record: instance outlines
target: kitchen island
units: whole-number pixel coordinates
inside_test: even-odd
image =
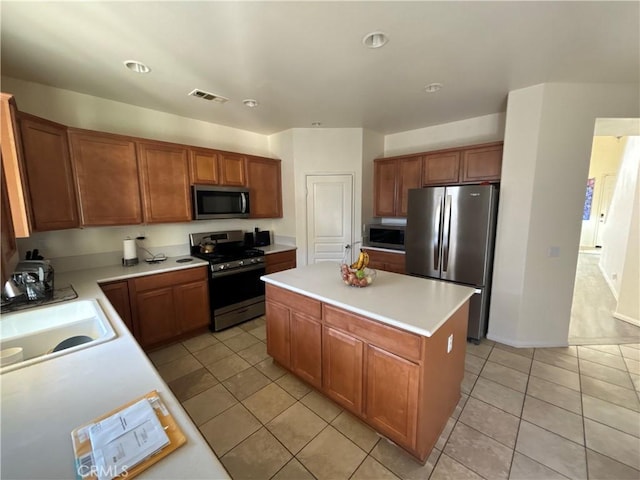
[[[278,363],[395,442],[424,463],[460,399],[460,386],[463,378],[469,303],[474,289],[449,283],[379,271],[373,284],[365,288],[349,287],[341,280],[339,264],[326,262],[262,276],[266,284],[267,351]]]

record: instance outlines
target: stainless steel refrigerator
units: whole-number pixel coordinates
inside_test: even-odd
[[[486,335],[488,316],[498,194],[497,188],[492,185],[466,185],[466,186],[432,187],[408,190],[408,214],[405,235],[406,269],[408,274],[454,282],[474,287],[477,292],[471,297],[468,333],[468,338],[478,341]]]

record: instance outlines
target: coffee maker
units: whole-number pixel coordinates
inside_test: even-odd
[[[54,291],[54,271],[48,260],[25,260],[18,263],[10,278],[5,284],[3,293],[6,299],[12,301],[25,301],[29,302],[34,301],[48,300],[52,299]]]

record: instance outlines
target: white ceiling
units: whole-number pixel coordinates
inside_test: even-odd
[[[218,2],[208,1],[156,2],[29,2],[1,0],[1,73],[5,75],[188,117],[266,134],[322,122],[322,127],[363,127],[386,134],[505,111],[508,91],[544,82],[640,83],[640,2],[480,2]],[[386,47],[376,50],[364,47],[361,41],[365,33],[382,30],[391,38]],[[194,87],[230,98],[228,103],[220,104],[186,96]],[[130,59],[144,61],[153,71],[145,76],[125,70],[122,61]],[[423,87],[435,81],[445,85],[435,94],[425,94]],[[241,104],[244,98],[256,98],[261,104],[252,110]]]

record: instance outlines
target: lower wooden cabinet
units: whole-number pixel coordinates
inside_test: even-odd
[[[102,284],[101,288],[138,342],[144,348],[152,348],[207,329],[210,322],[207,270],[204,266],[184,270],[148,275],[127,280]]]
[[[323,373],[322,388],[327,395],[355,414],[362,414],[363,384],[363,361],[364,343],[359,339],[333,328],[323,326],[323,355],[322,359]]]
[[[382,323],[274,285],[266,284],[267,311],[267,351],[277,362],[424,462],[437,441],[460,397],[460,387],[464,370],[465,343],[447,353],[447,343],[450,336],[465,342],[468,313],[468,301],[457,311],[430,338]]]
[[[365,249],[369,255],[369,267],[374,269],[387,271],[395,273],[406,274],[405,262],[406,256],[402,253],[394,253],[376,250]]]
[[[296,251],[294,250],[280,252],[267,254],[265,257],[265,266],[266,274],[268,274],[290,269],[296,268]]]
[[[129,330],[135,335],[132,319],[128,283],[125,279],[124,281],[120,281],[101,284],[100,287],[110,302]]]

